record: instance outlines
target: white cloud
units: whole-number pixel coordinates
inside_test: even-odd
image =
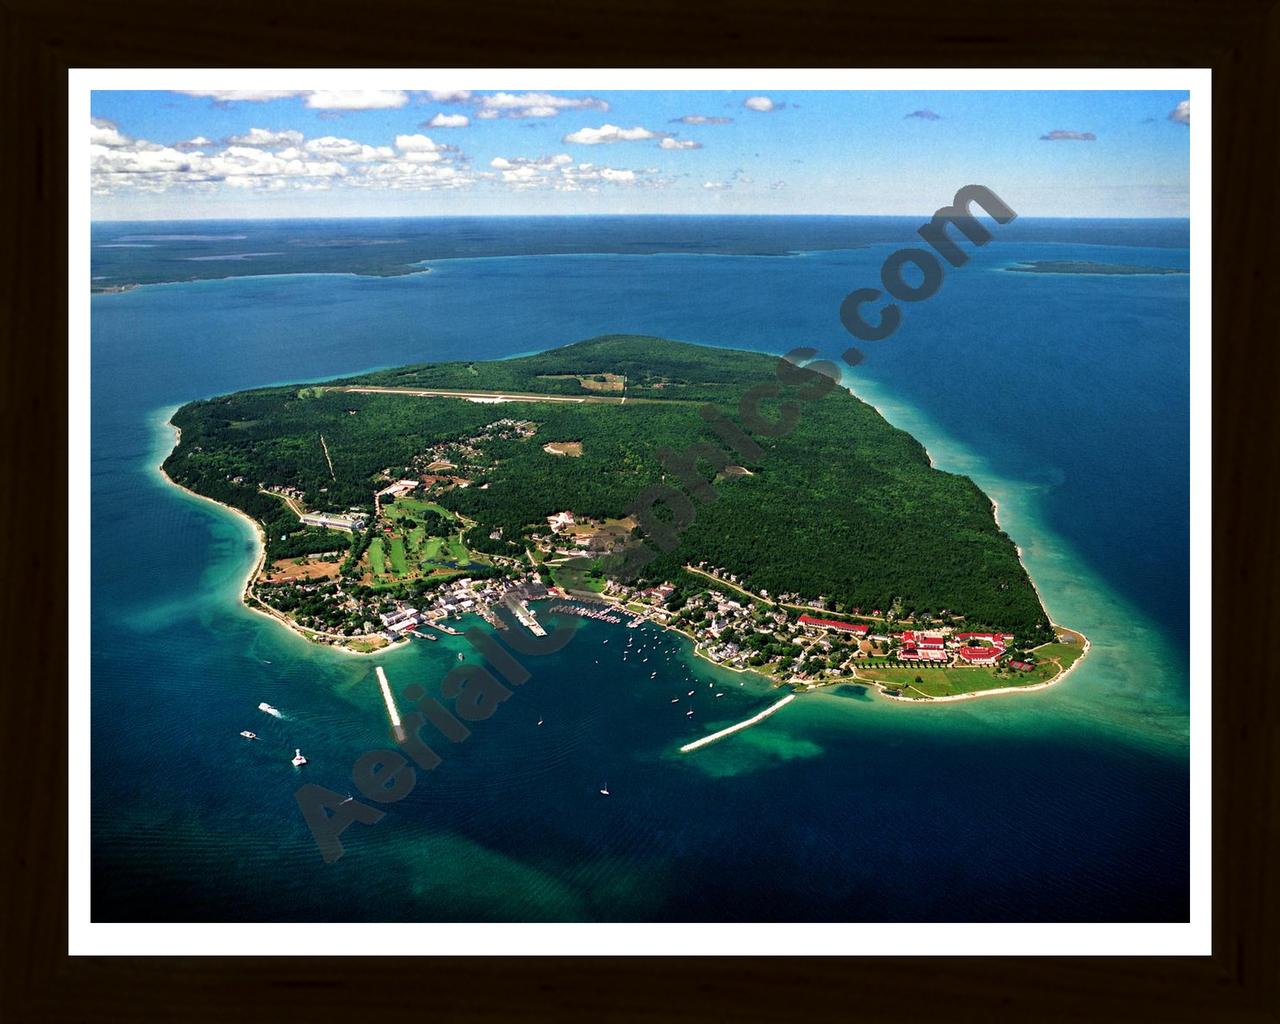
[[[518,166],[531,166],[551,168],[573,164],[573,158],[567,154],[558,154],[553,156],[543,156],[535,158],[516,157],[512,158],[496,157],[490,162],[490,166],[496,169],[504,170],[514,168]]]
[[[395,147],[402,152],[437,152],[444,148],[428,137],[420,134],[412,135],[396,135],[395,140]]]
[[[728,117],[697,115],[685,115],[679,118],[673,119],[673,123],[680,123],[690,125],[721,125],[733,123],[733,118]]]
[[[1171,121],[1189,126],[1190,122],[1190,100],[1188,99],[1179,102],[1174,109],[1170,112],[1168,116]]]
[[[287,91],[281,90],[178,90],[182,94],[199,98],[209,98],[219,102],[262,102],[305,95],[302,91],[291,90]]]
[[[292,130],[274,131],[253,127],[244,135],[231,137],[228,141],[233,144],[266,147],[273,147],[290,145],[295,146],[302,143],[304,136],[300,131]]]
[[[512,191],[596,192],[609,189],[648,189],[669,187],[677,180],[656,167],[618,167],[576,160],[566,151],[533,157],[494,157],[485,168],[476,168],[458,149],[420,132],[395,135],[386,146],[330,135],[308,138],[296,130],[251,129],[220,144],[200,136],[170,147],[128,137],[113,124],[99,121],[90,125],[92,182],[95,195],[184,193],[211,194],[226,190],[279,193],[290,191],[357,190],[421,191],[469,189],[480,185]],[[659,139],[663,136],[642,128],[605,127],[591,130],[593,137],[625,139]]]
[[[408,94],[402,90],[373,90],[339,91],[323,90],[308,93],[306,97],[306,106],[311,109],[330,110],[357,110],[399,108],[405,106],[409,101]]]
[[[563,110],[593,109],[607,112],[610,106],[604,101],[591,96],[576,98],[558,96],[546,93],[528,93],[516,94],[500,92],[480,97],[478,101],[479,109],[477,116],[483,119],[490,119],[501,116],[513,118],[543,118],[555,116]]]
[[[435,102],[448,104],[465,102],[471,98],[472,94],[469,90],[432,90],[427,93],[431,100]]]
[[[1096,135],[1091,132],[1084,132],[1067,130],[1055,129],[1039,137],[1041,141],[1085,141],[1089,142],[1096,141]]]
[[[776,104],[772,99],[766,96],[752,96],[743,101],[743,106],[748,109],[759,112],[769,112],[776,109]]]
[[[325,136],[306,141],[304,148],[306,152],[315,156],[330,159],[357,162],[368,162],[381,159],[392,159],[396,153],[390,146],[374,147],[347,139],[330,136]]]
[[[439,128],[460,128],[468,126],[470,122],[467,116],[459,114],[450,114],[438,113],[422,126],[424,127]]]
[[[597,191],[603,187],[663,187],[672,183],[673,179],[660,177],[658,168],[631,169],[603,166],[588,162],[575,163],[570,155],[563,153],[532,158],[522,157],[495,157],[489,164],[498,174],[487,176],[497,184],[515,191],[544,190],[562,192]]]
[[[636,141],[657,138],[659,134],[637,125],[629,129],[610,124],[605,124],[598,128],[587,127],[563,136],[563,142],[587,145],[609,144],[627,141]]]
[[[115,123],[105,119],[93,118],[90,123],[90,145],[113,147],[130,146],[131,140],[120,132]]]
[[[727,190],[730,186],[723,181],[705,181],[702,187],[707,190]]]
[[[659,146],[665,150],[685,150],[698,149],[702,148],[701,144],[693,140],[678,140],[669,136],[661,139]]]

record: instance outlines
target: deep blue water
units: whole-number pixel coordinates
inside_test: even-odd
[[[590,623],[563,653],[528,665],[534,677],[375,827],[352,826],[345,859],[324,866],[294,805],[293,745],[312,758],[304,778],[347,793],[352,760],[387,741],[370,660],[316,650],[238,605],[237,587],[253,557],[247,526],[161,483],[153,468],[172,443],[161,413],[191,397],[438,358],[498,358],[606,333],[637,332],[776,353],[807,344],[834,358],[851,343],[836,315],[845,291],[877,282],[879,265],[916,224],[895,219],[808,219],[782,229],[702,218],[610,219],[593,241],[589,222],[574,223],[572,245],[597,254],[530,255],[548,236],[546,225],[470,222],[465,231],[518,256],[430,260],[428,274],[388,278],[329,275],[262,276],[155,286],[93,298],[93,907],[96,920],[670,919],[865,920],[1185,920],[1187,912],[1188,277],[1026,275],[1001,269],[1019,260],[1066,259],[1186,268],[1186,222],[1014,222],[928,301],[911,305],[892,340],[858,345],[867,355],[848,382],[919,412],[940,465],[975,452],[1053,615],[1090,633],[1096,650],[1065,684],[1041,693],[919,709],[842,694],[804,697],[762,725],[690,756],[674,752],[687,739],[752,713],[772,699],[751,679],[715,671],[666,637],[643,671],[617,654],[632,633]],[[439,680],[459,647],[426,643],[382,659],[397,686]],[[227,229],[242,253],[277,250],[283,228],[242,222]],[[703,251],[636,254],[657,239],[709,239]],[[406,232],[405,224],[331,223],[316,234]],[[669,700],[693,687],[694,720]],[[254,710],[264,699],[290,716],[276,723]],[[861,248],[835,248],[837,233],[852,234]],[[247,727],[265,738],[251,746],[235,734]]]

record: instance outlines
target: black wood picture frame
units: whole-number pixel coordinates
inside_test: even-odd
[[[231,0],[206,5],[70,3],[65,0],[0,0],[0,88],[5,140],[0,195],[5,214],[1,417],[8,474],[0,496],[6,538],[5,623],[24,640],[0,689],[0,743],[7,771],[0,843],[0,1018],[17,1021],[276,1020],[366,1020],[398,1012],[440,1020],[698,1020],[720,1015],[734,1019],[1271,1021],[1280,1018],[1280,932],[1277,925],[1277,721],[1280,705],[1272,659],[1219,638],[1211,666],[1192,666],[1192,686],[1213,686],[1213,955],[1193,958],[793,957],[766,947],[754,958],[546,958],[442,958],[324,958],[68,957],[67,952],[67,591],[66,510],[59,498],[67,470],[67,69],[78,67],[732,66],[737,67],[1211,67],[1213,71],[1213,350],[1214,620],[1246,618],[1266,640],[1274,633],[1277,506],[1276,286],[1268,279],[1277,224],[1280,3],[1257,0],[1194,2],[951,5],[940,0],[860,7],[806,2],[694,4],[666,0],[606,9],[579,1],[452,10],[399,0],[354,7],[326,0],[288,6]]]

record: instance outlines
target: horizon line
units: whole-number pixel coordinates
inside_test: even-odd
[[[683,218],[797,218],[806,217],[931,219],[935,213],[861,213],[789,212],[785,213],[517,213],[487,214],[407,214],[296,216],[185,217],[89,218],[90,225],[152,223],[285,222],[342,220],[347,221],[427,220],[466,219],[527,219],[658,218],[662,217]],[[1190,221],[1190,215],[1018,214],[1017,220],[1039,220]]]

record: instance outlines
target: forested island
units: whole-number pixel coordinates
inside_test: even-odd
[[[870,679],[894,695],[929,697],[1046,681],[1066,668],[1059,646],[1084,645],[1084,638],[1052,627],[1013,544],[996,523],[992,503],[969,478],[933,469],[922,446],[861,400],[810,369],[780,373],[778,357],[636,336],[607,336],[512,360],[425,363],[314,385],[257,389],[186,404],[172,416],[181,439],[162,467],[176,483],[243,512],[261,526],[266,553],[245,599],[319,641],[367,652],[466,610],[488,614],[503,602],[529,623],[526,603],[548,594],[603,603],[687,632],[711,659],[802,683]],[[763,421],[789,429],[732,434],[744,398],[754,396]],[[646,505],[641,496],[676,484],[697,501]],[[927,674],[947,670],[950,680],[932,687]],[[1052,646],[1054,671],[1034,651]],[[921,673],[898,681],[894,669]]]

